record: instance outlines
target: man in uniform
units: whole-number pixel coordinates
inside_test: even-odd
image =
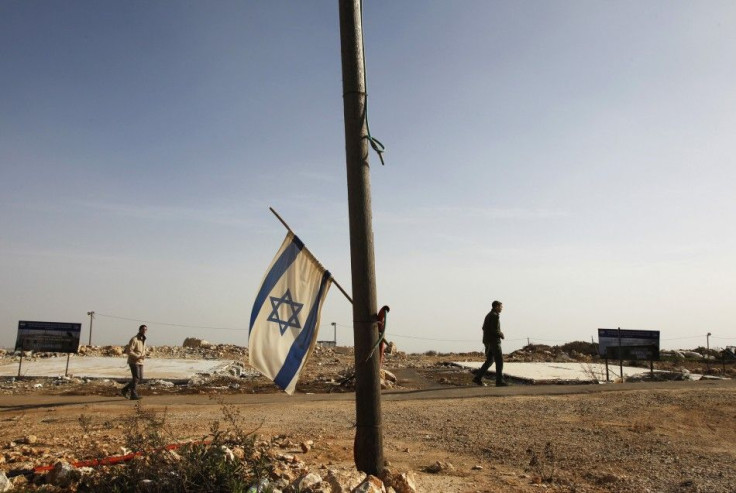
[[[500,314],[503,308],[503,304],[499,301],[492,301],[492,309],[485,318],[483,325],[483,343],[485,347],[485,361],[473,379],[474,383],[481,386],[486,386],[482,379],[494,361],[496,365],[496,386],[505,386],[509,385],[503,380],[503,355],[501,345],[501,340],[505,338],[501,330],[500,321]]]
[[[138,334],[131,339],[127,347],[127,351],[128,357],[127,361],[131,370],[132,378],[130,382],[122,388],[121,393],[123,396],[132,400],[139,400],[140,398],[136,390],[137,384],[143,379],[143,362],[145,358],[146,348],[145,344],[146,338],[147,326],[142,324],[139,328]]]

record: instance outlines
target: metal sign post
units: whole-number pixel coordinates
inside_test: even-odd
[[[16,351],[20,349],[21,353],[19,364],[18,376],[20,377],[23,354],[26,351],[67,353],[65,376],[69,375],[68,371],[70,355],[78,352],[81,329],[81,323],[42,322],[36,321],[18,321],[18,331],[15,348]]]
[[[623,362],[621,346],[621,330],[619,326],[618,331],[618,347],[620,371],[620,376],[622,384],[625,380],[624,379],[623,366],[622,362]]]
[[[643,360],[650,361],[650,368],[652,375],[654,371],[653,362],[659,358],[660,331],[642,330],[625,330],[620,328],[614,329],[598,329],[599,347],[599,355],[606,359],[607,377],[608,382],[608,359],[618,359],[622,383],[625,379],[623,369],[623,360]]]

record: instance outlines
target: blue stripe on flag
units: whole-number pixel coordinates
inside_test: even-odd
[[[294,235],[290,244],[284,250],[280,256],[266,276],[255,300],[252,311],[249,329],[249,335],[252,330],[255,320],[265,301],[275,285],[292,264],[304,246],[301,240]]]
[[[325,287],[332,276],[329,271],[325,271],[323,275],[319,290],[314,300],[303,330],[295,340],[290,349],[283,366],[273,381],[282,389],[286,389],[299,369],[312,341],[322,298]]]

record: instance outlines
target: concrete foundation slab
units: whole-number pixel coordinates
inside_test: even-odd
[[[188,379],[198,374],[212,374],[223,370],[235,362],[230,360],[172,359],[157,359],[151,358],[146,360],[144,368],[144,379]],[[126,379],[130,377],[130,370],[125,357],[76,357],[72,356],[69,360],[67,377]],[[67,360],[66,356],[61,356],[54,358],[32,359],[23,359],[20,369],[20,375],[26,377],[59,377],[65,375]],[[0,366],[0,376],[18,376],[19,362],[8,361]]]
[[[593,383],[606,381],[606,371],[605,364],[595,363],[581,363],[573,362],[567,363],[545,362],[504,362],[503,371],[506,376],[531,383]],[[629,377],[649,373],[650,369],[625,366],[623,368],[624,377]],[[456,365],[470,370],[478,369],[482,366],[482,362],[452,362]],[[612,381],[620,378],[620,370],[618,365],[609,364],[609,377]],[[495,367],[491,366],[486,376],[495,375]]]

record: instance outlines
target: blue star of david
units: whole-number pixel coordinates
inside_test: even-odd
[[[278,324],[282,337],[287,329],[287,328],[292,327],[297,329],[301,329],[301,326],[299,322],[298,315],[304,305],[293,301],[290,291],[287,289],[286,293],[280,298],[272,296],[270,298],[273,309],[267,320]],[[279,309],[282,305],[286,305],[291,310],[291,314],[288,319],[284,320],[281,319],[279,313]]]

